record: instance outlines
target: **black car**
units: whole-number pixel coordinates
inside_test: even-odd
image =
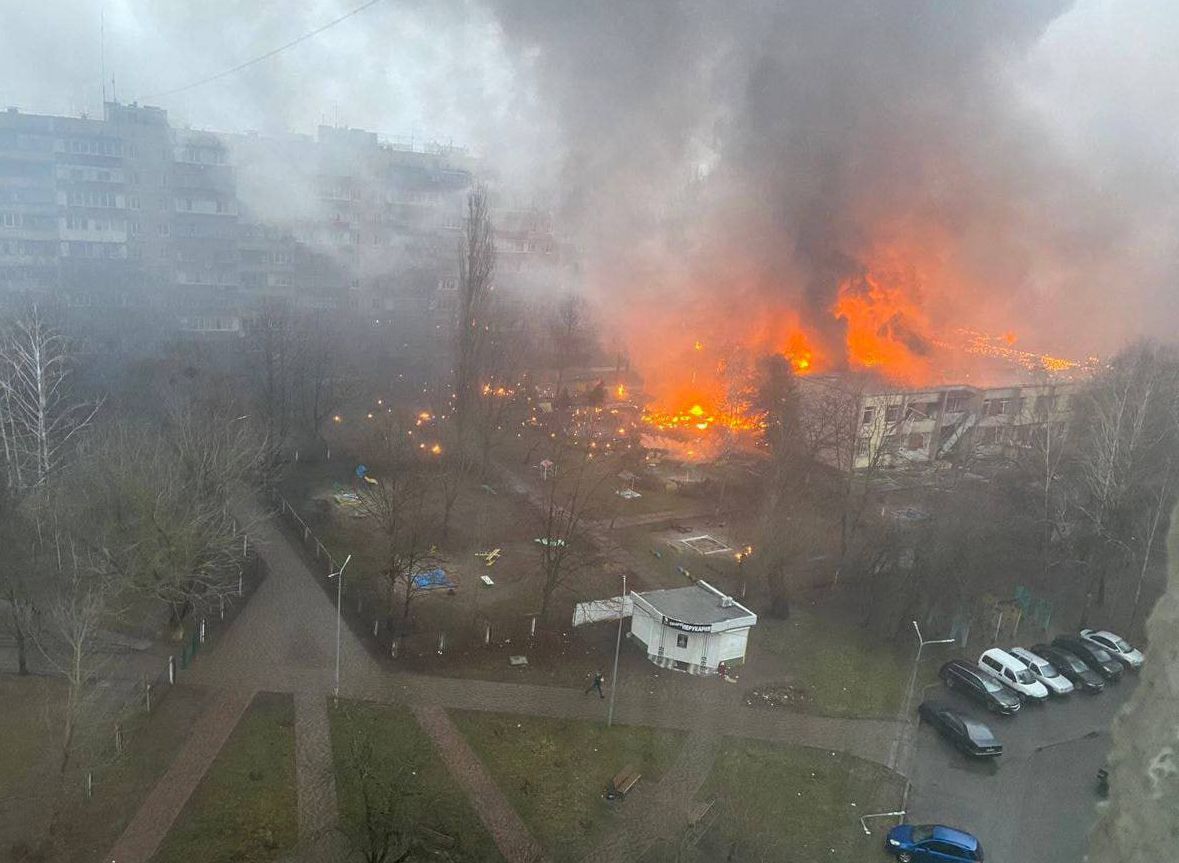
[[[1108,681],[1115,682],[1121,678],[1124,669],[1121,663],[1116,660],[1105,650],[1092,644],[1077,636],[1062,635],[1054,638],[1052,644],[1075,655],[1097,672]]]
[[[941,667],[939,675],[949,689],[959,691],[996,713],[1011,715],[1020,709],[1022,701],[1018,695],[1006,687],[996,678],[976,665],[964,660],[951,660]]]
[[[941,702],[928,701],[921,704],[918,709],[919,717],[928,723],[957,748],[966,754],[981,757],[992,757],[1001,755],[1003,750],[1002,746],[986,725],[964,714]]]
[[[1030,649],[1033,653],[1051,663],[1060,673],[1077,687],[1088,693],[1095,694],[1102,692],[1105,684],[1101,676],[1090,668],[1080,659],[1069,651],[1053,646],[1045,644],[1036,644]]]

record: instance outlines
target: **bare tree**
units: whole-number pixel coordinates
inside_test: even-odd
[[[569,448],[557,462],[557,474],[547,482],[544,500],[539,509],[537,551],[541,582],[540,618],[544,619],[550,609],[555,592],[588,567],[600,561],[590,532],[589,516],[607,484],[610,472],[594,462],[591,454]]]
[[[241,562],[242,536],[228,510],[228,489],[258,457],[259,444],[238,441],[232,428],[203,427],[193,422],[170,439],[127,424],[112,426],[93,446],[83,467],[71,478],[75,488],[67,505],[77,536],[109,578],[158,601],[168,609],[170,625],[177,628],[196,603],[214,601],[236,589]]]
[[[486,188],[478,187],[468,195],[466,220],[463,239],[459,252],[458,309],[455,323],[454,416],[459,440],[465,440],[470,418],[483,384],[485,349],[491,329],[489,310],[492,299],[495,258],[494,234]]]
[[[351,729],[342,754],[343,767],[342,790],[356,797],[360,806],[350,807],[341,827],[353,846],[367,863],[400,863],[411,858],[424,814],[433,804],[421,781],[423,766],[414,759],[392,758],[375,742],[376,736],[389,730],[375,728],[360,711],[353,711]]]
[[[1052,564],[1052,551],[1054,538],[1063,536],[1070,531],[1066,523],[1068,508],[1066,490],[1062,489],[1062,471],[1070,454],[1073,426],[1056,418],[1047,401],[1041,404],[1039,400],[1033,408],[1033,417],[1036,423],[1018,460],[1024,472],[1033,479],[1040,499],[1040,540],[1041,576],[1046,584]]]
[[[0,541],[6,551],[0,565],[0,597],[7,605],[7,620],[17,653],[17,670],[19,675],[27,675],[29,650],[35,637],[39,615],[34,588],[38,580],[32,569],[32,546],[35,539],[35,533],[11,498],[0,501]]]
[[[427,510],[427,495],[424,480],[420,475],[409,477],[402,475],[381,480],[376,487],[369,486],[360,494],[362,510],[375,520],[384,544],[380,574],[389,592],[391,608],[400,607],[400,624],[403,631],[407,628],[412,603],[426,587],[418,583],[418,577],[437,565],[439,557],[433,541],[432,521]]]
[[[316,441],[323,442],[323,429],[328,420],[353,393],[352,376],[344,357],[343,339],[323,314],[312,314],[303,317],[298,323],[296,331],[297,354],[294,386],[297,412],[304,428]]]
[[[552,312],[549,324],[552,355],[552,362],[557,371],[556,391],[560,391],[563,384],[564,374],[567,368],[581,358],[584,351],[586,320],[584,299],[572,291],[566,291],[558,300]]]
[[[1172,410],[1179,392],[1179,359],[1170,351],[1142,343],[1120,354],[1091,386],[1078,404],[1076,453],[1070,468],[1073,505],[1079,514],[1080,527],[1073,539],[1087,584],[1081,625],[1085,625],[1092,605],[1104,605],[1107,581],[1134,558],[1132,543],[1138,515],[1143,510],[1143,494],[1177,446]]]
[[[76,400],[70,392],[71,362],[66,337],[46,320],[34,305],[28,312],[10,323],[0,342],[0,410],[0,435],[8,465],[8,480],[11,487],[21,489],[42,483],[65,463],[74,439],[93,419],[100,406]]]
[[[825,486],[826,502],[836,523],[838,542],[833,583],[838,582],[846,567],[859,550],[861,534],[870,505],[875,498],[873,486],[880,474],[897,457],[900,420],[888,418],[887,399],[870,397],[866,381],[849,379],[839,383],[817,380],[804,382],[806,389],[801,399],[800,422],[800,445],[804,457],[830,466],[835,471]]]
[[[105,579],[77,559],[75,550],[71,548],[70,560],[59,574],[59,583],[56,595],[48,602],[43,614],[43,626],[37,638],[38,647],[48,663],[63,676],[67,684],[67,698],[61,715],[62,727],[59,764],[59,774],[65,774],[74,751],[75,739],[87,699],[87,691],[95,681],[103,661],[96,648],[99,634],[110,610],[111,587]]]
[[[295,390],[298,372],[297,343],[294,315],[288,302],[275,300],[264,304],[256,320],[254,331],[254,347],[260,358],[260,379],[258,383],[258,404],[261,421],[272,461],[276,461],[289,439],[295,406]]]

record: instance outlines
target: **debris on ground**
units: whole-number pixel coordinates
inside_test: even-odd
[[[808,703],[809,695],[805,688],[789,684],[780,684],[778,685],[767,685],[753,688],[746,694],[745,703],[750,706],[759,707],[788,707]]]

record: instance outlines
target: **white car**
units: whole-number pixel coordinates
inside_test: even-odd
[[[1145,655],[1114,633],[1103,630],[1099,631],[1084,629],[1079,632],[1081,637],[1087,642],[1108,652],[1115,658],[1130,668],[1136,670],[1142,667]]]
[[[1042,704],[1048,699],[1049,692],[1046,686],[1036,679],[1025,663],[1000,648],[992,648],[982,653],[978,663],[981,667],[998,677],[1002,683],[1019,694],[1026,700]]]
[[[1020,647],[1012,647],[1009,653],[1024,663],[1035,678],[1047,688],[1053,696],[1065,696],[1071,694],[1074,690],[1074,684],[1065,677],[1048,661],[1027,649]]]

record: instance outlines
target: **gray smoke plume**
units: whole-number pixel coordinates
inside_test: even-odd
[[[919,355],[928,350],[928,335],[960,326],[1015,330],[1045,348],[1107,350],[1145,325],[1142,305],[1124,305],[1127,294],[1144,302],[1161,287],[1160,250],[1175,248],[1171,231],[1144,234],[1137,189],[1111,182],[1126,163],[1115,156],[1099,166],[1088,146],[1071,146],[1063,132],[1084,108],[1084,95],[1059,89],[1082,58],[1062,56],[1060,44],[1100,43],[1106,11],[1050,0],[949,3],[938,0],[799,0],[795,2],[522,4],[507,0],[495,6],[509,49],[534,76],[543,103],[557,116],[564,138],[562,177],[566,222],[579,228],[589,284],[632,335],[686,337],[694,330],[725,339],[765,313],[795,314],[822,339],[824,353],[840,354],[847,334],[833,311],[841,283],[870,303],[869,269],[919,305],[913,313],[891,314],[885,303],[871,326]],[[1173,179],[1138,167],[1138,186],[1146,175],[1173,188]],[[1174,198],[1155,191],[1153,205],[1173,211]]]
[[[0,103],[53,113],[101,110],[100,44],[119,99],[154,99],[179,123],[221,130],[312,133],[320,121],[472,144],[504,177],[503,188],[555,196],[581,254],[586,284],[632,345],[701,337],[739,340],[757,329],[768,343],[782,338],[766,318],[799,319],[832,351],[841,351],[846,333],[831,307],[840,283],[850,279],[869,300],[874,283],[900,284],[917,309],[869,322],[920,352],[930,336],[958,325],[1016,332],[1032,346],[1068,353],[1111,350],[1138,333],[1170,334],[1177,322],[1173,277],[1179,150],[1179,7],[1171,0],[987,0],[747,0],[738,3],[499,0],[387,0],[269,60],[199,88],[167,93],[260,54],[359,6],[360,1],[169,3],[152,0],[46,0],[7,6],[0,29]]]

